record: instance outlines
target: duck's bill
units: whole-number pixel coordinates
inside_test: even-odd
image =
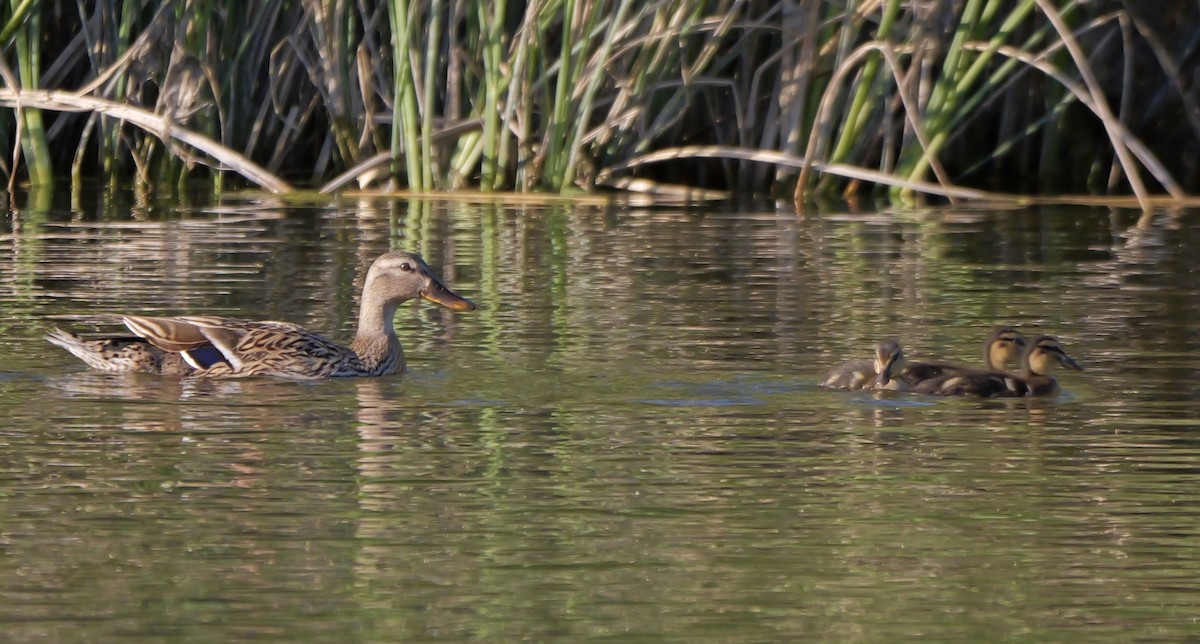
[[[1084,370],[1082,366],[1077,362],[1069,356],[1063,355],[1060,361],[1063,367],[1071,370],[1082,371]]]
[[[475,310],[476,306],[473,302],[460,296],[447,288],[438,280],[432,279],[428,287],[420,292],[420,297],[424,299],[454,310]]]

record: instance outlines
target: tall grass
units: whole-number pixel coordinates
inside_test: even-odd
[[[1000,193],[1133,193],[1147,206],[1155,193],[1181,198],[1200,183],[1200,91],[1188,70],[1200,8],[1182,0],[1119,5],[1072,0],[858,0],[839,4],[814,0],[526,0],[297,0],[293,2],[77,0],[74,4],[11,0],[0,5],[6,74],[0,104],[21,108],[5,124],[8,141],[21,141],[20,164],[1,167],[34,183],[53,181],[56,169],[167,190],[196,177],[211,177],[217,189],[228,168],[250,177],[273,173],[301,185],[337,190],[350,186],[421,191],[462,189],[568,192],[608,187],[662,190],[674,185],[796,197],[864,193],[909,202],[929,193],[951,199]],[[90,97],[145,111],[140,126],[79,105]],[[71,91],[74,112],[50,112],[64,107],[32,89]],[[203,136],[212,146],[181,142],[179,131]]]

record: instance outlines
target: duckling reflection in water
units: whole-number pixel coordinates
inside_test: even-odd
[[[1059,391],[1057,380],[1049,373],[1058,368],[1081,371],[1082,367],[1068,355],[1057,340],[1051,336],[1045,335],[1037,338],[1025,351],[1022,361],[1023,368],[1020,375],[984,371],[949,374],[917,383],[910,390],[919,393],[942,395],[970,395],[984,397],[1016,397],[1053,395]]]
[[[940,379],[950,376],[981,372],[994,373],[1003,373],[1008,371],[1008,363],[1013,362],[1020,362],[1027,345],[1026,340],[1022,334],[1010,327],[1002,327],[994,330],[988,335],[983,344],[983,368],[950,363],[930,362],[907,362],[899,376],[911,389],[923,382]]]
[[[832,368],[822,380],[821,386],[836,389],[863,390],[881,389],[890,390],[905,390],[906,384],[896,376],[902,371],[904,364],[903,354],[899,344],[893,341],[886,341],[878,344],[875,349],[875,355],[873,361],[863,360],[846,362]]]

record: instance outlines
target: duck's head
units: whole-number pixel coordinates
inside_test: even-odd
[[[1027,342],[1023,335],[1013,328],[1003,327],[995,330],[990,334],[984,349],[984,361],[994,371],[1004,371],[1009,363],[1019,361],[1022,357],[1026,350]]]
[[[1051,336],[1040,336],[1030,345],[1025,354],[1024,359],[1025,367],[1028,372],[1038,375],[1045,375],[1059,367],[1071,370],[1082,371],[1082,367],[1065,352],[1057,340]]]
[[[395,304],[418,297],[455,310],[475,310],[475,304],[450,290],[435,276],[421,257],[413,253],[396,251],[386,253],[375,260],[368,271],[364,287],[364,293],[376,294],[387,302]]]
[[[898,373],[903,368],[904,358],[900,345],[893,341],[885,341],[878,344],[875,349],[874,368],[877,375],[876,388],[887,388],[892,380],[892,373]]]

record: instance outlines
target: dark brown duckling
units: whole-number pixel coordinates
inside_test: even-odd
[[[1049,373],[1059,367],[1082,372],[1082,367],[1065,352],[1057,340],[1051,336],[1039,336],[1027,349],[1022,360],[1023,370],[1019,376],[1000,372],[982,372],[952,374],[919,383],[911,391],[941,395],[971,395],[983,397],[1016,397],[1053,395],[1059,391],[1058,382]]]
[[[1008,372],[1008,363],[1020,361],[1028,343],[1022,334],[1010,327],[1001,327],[992,331],[985,340],[983,346],[983,369],[958,364],[930,362],[909,362],[900,373],[900,378],[911,388],[918,386],[921,382],[940,379],[947,376],[981,372],[997,373]]]
[[[876,347],[874,361],[863,360],[846,362],[832,368],[822,380],[821,386],[828,388],[858,390],[884,389],[893,390],[902,390],[906,387],[904,381],[894,377],[903,367],[903,354],[899,344],[892,341],[880,342]]]

